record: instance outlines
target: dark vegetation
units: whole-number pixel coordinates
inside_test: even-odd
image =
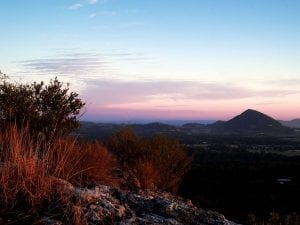
[[[212,208],[223,213],[228,217],[244,223],[248,221],[250,215],[254,215],[258,218],[267,219],[271,212],[275,212],[279,215],[287,215],[295,212],[299,213],[300,189],[300,178],[299,174],[300,168],[300,156],[289,157],[280,154],[260,153],[249,152],[243,148],[234,148],[218,145],[220,146],[210,146],[209,148],[189,147],[189,151],[194,152],[194,159],[193,168],[186,174],[179,193],[188,198],[193,199],[196,204],[205,208]]]
[[[152,189],[156,188],[160,190],[176,193],[178,189],[184,174],[187,172],[190,166],[191,159],[185,153],[182,145],[178,142],[164,136],[140,137],[134,133],[132,129],[123,129],[118,132],[110,139],[108,147],[117,157],[124,169],[130,171],[138,178],[141,189]]]
[[[43,137],[49,141],[67,134],[75,128],[79,127],[78,117],[80,110],[84,105],[77,93],[70,92],[68,87],[64,87],[62,83],[55,78],[46,86],[43,81],[39,83],[35,82],[31,84],[21,84],[8,82],[4,81],[0,86],[0,126],[2,130],[11,125],[15,125],[19,128],[26,126],[29,128],[31,135],[43,135]]]
[[[55,79],[46,85],[42,83],[21,84],[4,81],[0,86],[0,219],[16,224],[39,224],[40,217],[45,214],[53,218],[59,218],[67,224],[87,224],[77,206],[82,203],[64,191],[65,181],[80,187],[93,186],[99,184],[106,184],[128,190],[161,190],[179,194],[190,199],[198,206],[219,211],[231,219],[247,224],[299,225],[300,180],[299,131],[284,127],[269,117],[251,110],[227,122],[218,122],[212,125],[188,124],[179,127],[157,123],[142,125],[136,124],[129,127],[125,125],[84,123],[82,127],[69,135],[79,124],[78,119],[84,104],[77,93],[70,92],[68,87]],[[243,127],[248,118],[252,120],[251,127]],[[275,131],[269,128],[276,127]]]
[[[107,142],[106,147],[98,141],[94,140],[86,141],[69,135],[71,131],[78,127],[81,109],[85,105],[75,92],[70,92],[68,87],[54,78],[47,86],[43,83],[21,84],[4,81],[0,85],[0,220],[0,224],[41,224],[41,216],[46,215],[53,219],[58,218],[67,224],[86,224],[87,222],[78,206],[82,203],[70,193],[66,189],[68,182],[78,187],[94,186],[98,184],[104,184],[126,189],[157,189],[176,192],[185,173],[189,169],[190,161],[182,146],[175,140],[161,136],[144,138],[140,137],[130,130],[124,130],[117,133]]]
[[[262,124],[248,133],[238,135],[231,130],[230,134],[208,133],[207,125],[195,124],[188,124],[181,126],[173,126],[159,123],[130,125],[129,127],[142,137],[149,137],[158,134],[169,136],[177,140],[184,145],[188,155],[193,156],[192,168],[186,173],[179,189],[179,194],[190,199],[200,207],[212,209],[220,212],[232,220],[245,224],[269,224],[294,225],[299,224],[300,178],[299,174],[300,164],[300,140],[296,129],[292,134],[290,129],[283,127],[275,121],[263,115],[260,121],[266,121],[270,124],[275,124],[281,131],[271,136],[271,131],[267,134],[261,134],[260,129],[266,125]],[[81,138],[93,139],[101,136],[102,140],[109,139],[117,130],[129,126],[120,124],[106,124],[84,123],[80,131]],[[281,184],[280,179],[288,180]],[[281,130],[289,130],[287,134]],[[90,133],[88,127],[93,127]],[[239,128],[243,130],[242,123]]]

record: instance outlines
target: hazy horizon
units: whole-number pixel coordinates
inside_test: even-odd
[[[220,120],[225,121],[229,120],[242,113],[244,112],[241,112],[237,114],[227,118],[213,118],[209,119],[201,118],[196,119],[198,118],[193,119],[189,118],[166,118],[160,117],[154,118],[148,117],[129,117],[131,116],[125,117],[108,117],[100,118],[96,115],[95,117],[90,116],[90,117],[85,116],[80,118],[80,121],[86,122],[107,123],[145,123],[160,122],[170,124],[182,124],[191,122],[192,123],[197,123],[208,124],[213,123]],[[272,118],[279,121],[290,121],[296,119],[300,119],[300,117],[296,117],[291,119]],[[266,115],[269,116],[271,115]]]
[[[46,0],[40,1],[2,0],[0,9],[2,33],[0,37],[1,44],[0,69],[14,81],[30,82],[36,80],[48,81],[56,76],[63,82],[69,82],[71,89],[79,93],[86,104],[83,120],[105,120],[109,118],[117,120],[149,119],[154,120],[227,120],[249,108],[260,111],[276,119],[289,120],[300,117],[300,60],[300,2],[295,0],[286,1],[276,0],[255,0],[247,1],[225,0],[148,1],[130,0]]]

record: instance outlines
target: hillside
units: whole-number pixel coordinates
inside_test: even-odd
[[[255,135],[274,135],[276,136],[281,135],[292,134],[293,133],[292,129],[284,126],[280,123],[274,119],[267,115],[252,109],[248,109],[239,115],[225,122],[220,121],[215,123],[211,125],[212,129],[212,133],[226,134]]]
[[[128,127],[132,128],[136,132],[141,135],[153,135],[162,134],[176,137],[180,137],[194,135],[226,135],[251,136],[255,137],[260,136],[286,136],[293,135],[294,133],[293,129],[284,125],[266,114],[250,109],[249,109],[227,121],[218,121],[212,124],[189,123],[177,126],[162,123],[136,124],[122,124],[104,123],[82,122],[82,127],[76,133],[81,137],[90,139],[101,138],[106,138],[110,136],[114,133],[123,128]],[[292,122],[295,124],[300,121],[296,120]]]
[[[300,119],[292,119],[294,120],[286,121],[280,120],[279,122],[283,125],[288,127],[295,128],[300,128]]]

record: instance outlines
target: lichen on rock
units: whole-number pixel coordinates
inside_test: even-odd
[[[138,193],[130,191],[124,191],[111,187],[102,185],[92,188],[80,188],[72,187],[64,182],[68,190],[72,190],[74,197],[78,198],[82,201],[81,209],[84,214],[85,219],[89,225],[104,224],[133,225],[218,225],[236,225],[235,223],[228,220],[222,215],[216,212],[201,209],[194,206],[191,201],[170,194],[165,192],[145,192],[139,191]],[[44,224],[51,225],[58,225],[63,223],[45,218],[43,218]]]

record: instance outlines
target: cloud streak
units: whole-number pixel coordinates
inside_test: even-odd
[[[154,59],[141,53],[132,53],[128,52],[112,51],[109,53],[102,53],[102,54],[86,52],[75,52],[73,51],[69,52],[68,49],[62,49],[59,54],[51,56],[38,59],[33,59],[18,61],[14,63],[23,67],[25,71],[38,74],[44,75],[54,74],[70,76],[76,77],[78,80],[83,74],[85,75],[84,79],[91,79],[95,76],[99,76],[102,74],[110,74],[110,75],[118,73],[118,67],[113,64],[116,62],[125,61],[128,63],[137,63]]]
[[[77,3],[73,4],[68,7],[70,10],[76,10],[83,7],[83,4]]]
[[[90,4],[95,4],[99,1],[97,0],[87,0],[87,3]]]
[[[248,107],[253,106],[266,107],[278,104],[278,100],[287,97],[292,94],[299,94],[299,90],[277,89],[262,89],[254,90],[250,88],[236,84],[231,84],[223,82],[180,81],[179,80],[165,81],[143,81],[141,80],[135,81],[105,80],[91,81],[86,81],[86,88],[82,93],[83,98],[87,101],[87,110],[86,119],[93,119],[101,118],[112,119],[157,118],[163,118],[167,119],[174,118],[199,118],[199,114],[204,118],[220,118],[220,114],[226,116],[225,108],[237,109],[236,113]],[[233,115],[226,115],[230,118]]]
[[[84,5],[88,4],[90,5],[94,5],[98,3],[98,0],[85,0],[84,2],[80,3],[78,2],[73,4],[68,7],[68,9],[72,10],[76,10],[81,8],[85,6]]]
[[[299,90],[279,89],[252,89],[236,84],[230,84],[222,82],[181,81],[177,80],[169,81],[160,81],[156,80],[148,81],[139,80],[135,81],[105,80],[85,80],[86,88],[83,90],[82,95],[88,104],[87,108],[88,112],[86,118],[130,119],[135,118],[199,118],[199,114],[204,118],[218,118],[221,112],[224,117],[228,113],[225,109],[233,106],[237,109],[242,110],[249,106],[270,107],[278,102],[274,102],[274,98],[281,99],[293,94],[299,94]]]
[[[246,107],[250,105],[262,107],[271,107],[283,99],[286,99],[292,95],[299,95],[299,79],[282,79],[282,82],[278,81],[253,80],[248,83],[242,82],[209,81],[185,80],[155,80],[148,77],[148,80],[138,78],[133,76],[127,77],[122,73],[118,67],[120,61],[124,61],[125,64],[132,63],[139,63],[140,61],[153,60],[146,55],[141,53],[126,52],[118,50],[112,50],[107,53],[80,52],[80,49],[60,49],[56,55],[39,59],[32,59],[15,62],[26,70],[31,71],[36,74],[47,75],[57,75],[75,81],[81,81],[78,83],[81,96],[87,101],[89,107],[88,110],[89,115],[109,116],[110,115],[120,116],[125,115],[146,115],[150,116],[161,115],[182,115],[196,117],[198,111],[197,108],[206,108],[210,109],[218,107],[224,108],[229,107]],[[136,80],[128,80],[128,78],[136,78]],[[29,77],[33,73],[28,73]],[[206,116],[211,116],[208,112]]]
[[[72,75],[76,76],[84,74],[92,74],[110,71],[112,69],[105,60],[97,57],[82,55],[83,56],[77,55],[79,56],[68,56],[57,58],[52,58],[36,59],[20,61],[16,63],[20,64],[27,70],[42,74],[53,74],[68,75]]]
[[[241,86],[219,82],[170,81],[136,81],[128,82],[121,81],[108,80],[104,81],[87,81],[88,88],[84,94],[88,99],[94,99],[94,96],[106,96],[106,98],[97,100],[97,104],[114,106],[135,103],[140,103],[158,99],[162,99],[166,101],[175,102],[189,101],[210,100],[233,100],[257,97],[264,98],[270,98],[287,96],[287,95],[299,93],[299,91],[293,90],[254,90]]]

